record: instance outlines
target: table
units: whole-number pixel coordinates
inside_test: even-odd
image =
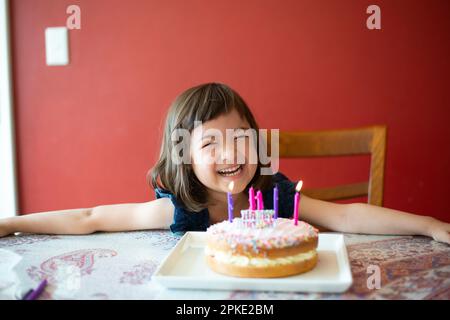
[[[344,234],[350,261],[354,282],[347,292],[340,294],[269,292],[182,290],[166,289],[151,281],[152,275],[158,265],[180,238],[168,231],[162,230],[108,233],[97,233],[89,235],[47,235],[25,234],[0,238],[0,299],[14,299],[30,288],[36,286],[41,279],[48,278],[49,286],[39,299],[450,299],[450,245],[436,242],[429,238],[416,236],[379,236]],[[381,288],[377,289],[367,285],[373,265],[378,266],[381,277]],[[14,264],[14,259],[21,259],[8,274],[8,263]]]

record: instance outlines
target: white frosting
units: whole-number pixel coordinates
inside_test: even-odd
[[[241,226],[240,218],[235,218],[232,222],[226,221],[213,225],[206,231],[217,240],[225,240],[233,249],[238,245],[248,246],[257,252],[261,248],[266,249],[287,247],[297,245],[311,237],[317,237],[319,231],[303,221],[299,221],[298,225],[295,225],[293,220],[289,219],[281,218],[276,219],[273,227],[261,228],[246,228]]]
[[[214,250],[210,248],[206,247],[205,252],[206,254],[211,256],[220,263],[246,267],[247,266],[263,267],[297,263],[302,261],[311,259],[317,254],[315,249],[310,251],[284,257],[275,258],[271,258],[249,257],[241,255],[236,255],[229,251],[226,252],[218,250]]]

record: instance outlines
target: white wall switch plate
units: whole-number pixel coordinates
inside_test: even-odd
[[[68,35],[68,29],[65,27],[50,27],[45,29],[45,33],[46,62],[48,66],[57,66],[68,65],[69,61]]]

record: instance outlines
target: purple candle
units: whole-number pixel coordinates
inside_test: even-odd
[[[252,187],[250,187],[249,192],[249,209],[251,210],[255,210],[255,197],[254,188]]]
[[[263,199],[261,191],[258,190],[257,193],[257,197],[256,195],[257,201],[257,210],[264,210],[264,206]]]
[[[235,182],[231,181],[228,187],[230,191],[230,192],[227,193],[228,209],[228,218],[229,222],[232,222],[233,220],[234,215],[233,212],[233,202],[231,190],[232,191],[234,187],[234,183]]]
[[[302,187],[303,183],[302,181],[299,181],[296,187],[296,192],[294,198],[294,224],[297,225],[298,225],[299,213],[299,209],[300,193],[299,193]]]
[[[28,295],[23,299],[25,300],[36,300],[39,296],[44,290],[47,285],[47,280],[45,279],[38,285],[39,286]]]
[[[273,201],[274,215],[274,219],[277,219],[278,217],[278,185],[277,183],[276,185],[273,192]]]

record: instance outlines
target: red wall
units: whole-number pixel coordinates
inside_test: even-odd
[[[421,214],[431,215],[450,221],[447,193],[450,176],[449,76],[450,70],[450,4],[447,0],[419,1],[350,1],[246,0],[220,1],[198,0],[157,1],[67,0],[11,0],[15,100],[16,105],[20,206],[23,213],[115,203],[148,201],[154,193],[145,183],[146,171],[153,165],[159,150],[160,131],[167,107],[177,94],[191,86],[204,82],[217,81],[231,85],[248,101],[262,127],[305,130],[353,127],[374,124],[387,124],[389,128],[385,182],[385,206]],[[367,179],[369,163],[368,156],[338,159],[282,161],[280,169],[294,179],[302,178],[310,188],[342,182],[356,182]],[[65,25],[67,5],[78,4],[81,8],[81,30],[70,30],[70,65],[66,67],[49,67],[45,66],[44,31],[45,27]],[[369,31],[366,27],[366,7],[374,2],[381,7],[382,30]]]

